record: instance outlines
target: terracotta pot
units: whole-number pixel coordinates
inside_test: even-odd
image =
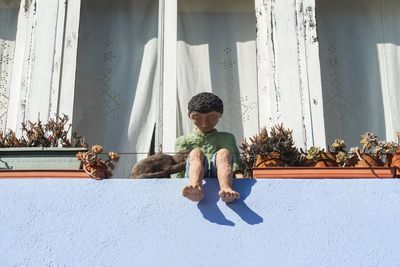
[[[321,159],[317,161],[314,165],[315,168],[320,168],[333,167],[337,167],[338,165],[336,161],[336,155],[330,152],[323,152],[321,155]]]
[[[32,179],[43,178],[49,178],[76,179],[74,178],[80,179],[84,179],[84,178],[88,179],[93,178],[82,169],[78,170],[63,170],[57,169],[49,170],[43,170],[25,169],[23,170],[0,170],[0,179],[16,179],[14,178],[21,179],[21,178],[25,179],[34,178]]]
[[[380,166],[384,166],[384,163],[378,158],[366,153],[362,153],[360,156],[364,159],[362,160],[358,160],[356,164],[355,163],[355,167],[369,167]]]
[[[267,155],[257,155],[256,158],[255,162],[254,167],[272,167],[283,166],[283,162],[282,162],[280,153],[278,152],[272,152]]]
[[[400,152],[396,152],[395,155],[394,153],[390,161],[390,166],[392,167],[396,167],[398,170],[400,167]]]
[[[348,163],[350,167],[355,167],[355,166],[359,161],[359,159],[357,155],[352,156],[354,157],[349,158]]]
[[[310,167],[276,167],[274,168],[253,168],[253,177],[259,179],[345,179],[386,178],[394,178],[395,174],[393,168],[383,167],[363,167],[365,168],[337,167],[318,168]]]
[[[83,168],[84,170],[91,178],[99,180],[107,178],[107,167],[105,166],[101,166],[97,165],[93,166],[88,164],[83,164]]]
[[[320,160],[316,162],[314,166],[316,168],[320,168],[333,167],[337,167],[338,164],[337,164],[335,160],[334,162],[330,160]]]

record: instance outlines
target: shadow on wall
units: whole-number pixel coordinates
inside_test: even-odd
[[[316,2],[316,10],[320,51],[321,78],[324,103],[324,112],[327,142],[332,142],[334,138],[344,138],[349,146],[359,145],[360,135],[366,131],[373,131],[382,139],[392,137],[399,126],[394,122],[395,118],[388,117],[388,113],[397,114],[399,107],[394,103],[390,104],[396,97],[398,74],[398,47],[400,43],[400,33],[398,29],[400,6],[400,2],[386,0],[378,1],[372,0],[336,1],[322,0]]]
[[[229,226],[235,226],[234,222],[227,219],[218,206],[217,203],[220,199],[218,194],[219,188],[217,179],[207,179],[203,189],[205,193],[205,198],[197,205],[203,216],[207,220],[213,223]],[[246,198],[250,195],[252,186],[257,182],[256,179],[235,179],[233,185],[234,189],[240,192],[241,198],[232,203],[226,205],[241,217],[242,220],[251,225],[259,224],[263,222],[263,218],[251,209],[245,202]]]

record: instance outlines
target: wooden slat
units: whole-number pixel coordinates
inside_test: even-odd
[[[271,59],[269,58],[269,54],[272,54],[270,50],[274,47],[269,46],[268,30],[268,26],[271,22],[271,17],[267,13],[270,8],[270,3],[262,0],[255,0],[256,27],[257,31],[256,37],[257,69],[257,83],[258,91],[259,113],[259,123],[260,127],[266,127],[273,124],[274,111],[273,110],[277,103],[275,102],[276,98],[275,91],[270,89],[273,78],[271,75],[270,66]]]
[[[25,102],[25,105],[21,111],[23,115],[23,120],[37,120],[39,116],[41,120],[46,121],[49,117],[52,94],[51,89],[58,91],[58,81],[55,82],[51,79],[59,77],[59,68],[55,69],[54,63],[61,62],[61,52],[57,50],[57,43],[62,42],[62,37],[63,27],[57,27],[59,6],[60,2],[57,0],[37,0],[35,4],[31,7],[31,12],[35,23],[33,24],[34,30],[33,38],[31,41],[29,49],[29,60],[27,76],[29,86],[26,87],[21,96],[21,101]],[[54,77],[53,73],[57,73]],[[51,87],[55,84],[55,88]]]
[[[304,37],[306,68],[308,83],[309,102],[311,118],[311,127],[313,135],[311,144],[322,147],[326,147],[325,123],[324,116],[323,97],[322,93],[321,74],[320,68],[319,47],[317,33],[317,25],[315,9],[315,4],[316,0],[302,0],[303,11]]]
[[[64,38],[64,26],[67,0],[34,0],[30,1],[22,1],[18,18],[18,28],[16,42],[15,56],[9,106],[7,117],[7,128],[20,132],[20,123],[27,120],[37,121],[39,115],[42,121],[46,121],[50,115],[51,116],[58,112],[58,101],[59,97],[64,97],[59,95],[60,87],[60,80],[62,65],[62,53]],[[69,62],[63,62],[67,69],[69,69]],[[75,65],[70,65],[74,73],[75,71]],[[68,97],[73,99],[73,94],[68,93]]]
[[[177,136],[177,132],[176,128],[177,123],[176,119],[177,113],[177,83],[176,79],[177,71],[176,73],[177,51],[177,0],[167,0],[164,5],[164,19],[163,23],[164,27],[164,46],[162,58],[163,58],[163,73],[162,77],[163,81],[163,98],[162,115],[163,117],[162,150],[166,152],[175,151],[175,140]]]
[[[7,122],[6,124],[8,129],[12,129],[18,133],[20,131],[20,124],[23,118],[22,110],[24,109],[26,103],[20,99],[29,86],[30,62],[30,47],[33,40],[35,25],[33,10],[32,6],[35,4],[36,0],[33,0],[29,6],[25,7],[25,1],[21,1],[19,10],[15,50],[11,84],[7,117]]]
[[[72,118],[73,114],[74,92],[75,86],[75,78],[77,58],[78,37],[79,29],[80,16],[81,0],[68,0],[66,9],[67,9],[66,21],[65,26],[65,32],[63,58],[63,62],[60,93],[59,95],[58,112],[56,113],[68,115],[71,121],[74,119]]]
[[[321,81],[319,66],[318,46],[316,35],[315,12],[314,13],[315,2],[311,0],[278,1],[274,0],[256,0],[257,38],[258,91],[259,95],[260,125],[272,126],[274,124],[283,122],[285,126],[294,130],[294,137],[297,147],[308,147],[314,145],[325,147],[325,131],[323,113]]]
[[[55,27],[54,44],[54,55],[53,59],[51,80],[50,89],[50,96],[49,111],[48,116],[50,117],[54,115],[54,114],[58,114],[58,106],[60,90],[60,85],[61,71],[63,62],[62,58],[64,41],[64,29],[65,25],[66,5],[67,1],[63,0],[58,0],[57,13],[56,23]]]

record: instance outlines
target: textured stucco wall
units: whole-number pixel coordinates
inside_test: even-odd
[[[180,191],[186,180],[107,180],[103,181],[85,180],[60,180],[52,179],[26,180],[0,180],[0,266],[217,266],[400,266],[400,182],[395,180],[238,180],[235,185],[244,197],[234,204],[226,205],[217,199],[217,185],[215,180],[208,180],[205,186],[207,193],[205,201],[201,204],[192,203],[180,196]]]

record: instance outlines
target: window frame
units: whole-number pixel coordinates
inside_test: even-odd
[[[295,0],[295,7],[290,1],[255,0],[255,8],[257,33],[256,37],[258,106],[260,127],[272,125],[283,122],[287,127],[295,130],[294,136],[298,146],[303,147],[314,145],[325,146],[325,134],[320,67],[315,15],[315,0]],[[39,112],[42,121],[54,114],[66,114],[73,120],[74,97],[81,0],[31,0],[29,6],[25,7],[25,1],[21,1],[18,23],[14,68],[10,91],[10,97],[7,118],[7,128],[19,130],[19,123],[27,119],[36,120]],[[177,0],[159,0],[159,51],[161,71],[159,100],[159,113],[156,125],[155,151],[174,151],[174,143],[177,136],[177,83],[176,79],[177,49]],[[47,37],[41,36],[35,28],[38,24],[38,12],[37,7],[41,8],[49,1],[57,2],[57,7],[52,10],[57,19],[53,20],[50,28],[54,34]],[[33,58],[51,57],[51,64],[40,66],[34,66]],[[35,49],[35,45],[45,37],[49,43],[45,49]],[[51,77],[51,82],[33,75],[36,67],[41,69],[41,76]],[[291,105],[284,105],[279,99],[279,94],[285,94],[291,96],[287,101]],[[44,95],[39,104],[29,97],[33,94]],[[294,112],[290,109],[296,105],[302,112]]]

